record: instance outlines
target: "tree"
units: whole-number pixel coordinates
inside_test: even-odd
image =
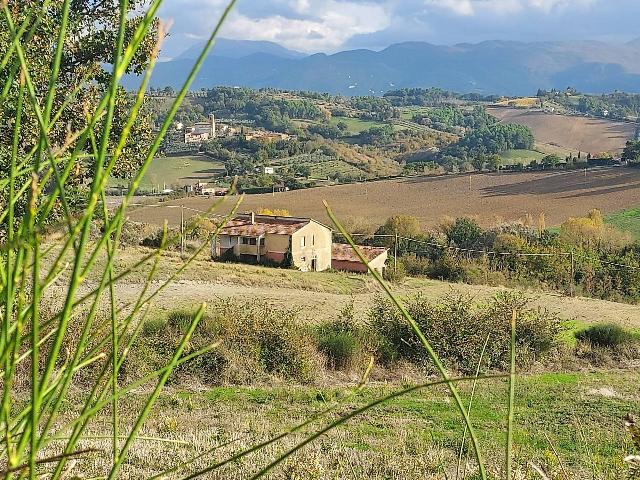
[[[628,141],[622,155],[622,159],[631,163],[636,163],[640,162],[640,141]]]
[[[495,154],[491,154],[487,159],[487,163],[489,170],[494,171],[494,172],[499,170],[500,166],[502,163],[502,159],[499,155]]]
[[[109,83],[111,75],[107,65],[111,63],[119,28],[119,13],[112,3],[92,0],[73,0],[70,7],[67,36],[63,51],[52,111],[57,112],[68,99],[68,104],[48,135],[53,145],[63,145],[71,132],[81,131],[86,125],[87,115],[92,114]],[[63,5],[61,0],[49,2],[49,9],[43,11],[41,0],[9,0],[8,7],[13,14],[13,22],[16,28],[24,23],[26,30],[21,42],[34,86],[38,104],[44,105],[49,85],[53,55],[56,45]],[[150,119],[144,114],[135,123],[131,136],[114,171],[115,176],[130,177],[140,164],[144,147],[148,142],[151,132]],[[25,94],[22,124],[19,142],[21,155],[29,151],[38,143],[40,131],[31,102]],[[117,100],[114,124],[110,137],[113,143],[119,138],[134,100],[121,88]],[[126,73],[142,73],[147,66],[156,43],[157,25],[144,41],[141,50],[136,54]],[[9,86],[8,95],[0,107],[0,118],[14,118],[19,92],[19,81],[13,81]],[[125,45],[129,43],[136,28],[141,22],[139,7],[145,3],[141,0],[129,1],[129,13],[126,28]],[[0,59],[6,55],[12,42],[12,36],[5,16],[0,14]],[[14,50],[7,67],[0,71],[0,84],[4,85],[19,67],[19,59]],[[12,122],[1,122],[0,127],[0,152],[9,146],[12,138]],[[90,175],[92,164],[86,163],[80,173]],[[100,138],[102,122],[98,122],[95,132],[96,138]],[[6,162],[6,157],[0,153],[0,163]],[[78,90],[74,98],[67,98],[70,93]],[[83,150],[89,150],[88,145]]]
[[[468,218],[458,218],[454,223],[445,227],[445,234],[450,245],[464,249],[470,249],[477,248],[483,237],[483,231],[476,221]]]
[[[416,217],[405,215],[396,215],[391,217],[376,231],[376,235],[385,235],[390,237],[380,239],[379,244],[389,247],[393,246],[395,239],[391,237],[397,235],[400,237],[415,238],[421,235],[421,229],[419,221]]]
[[[341,121],[337,123],[337,127],[343,134],[347,132],[348,130],[348,124],[343,121]]]
[[[558,155],[552,154],[548,155],[546,155],[542,160],[541,162],[544,168],[548,168],[552,169],[557,168],[562,162],[562,160]]]

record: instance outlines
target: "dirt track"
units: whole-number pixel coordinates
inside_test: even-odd
[[[312,217],[324,222],[328,221],[322,201],[326,199],[340,217],[352,216],[361,217],[378,224],[383,223],[390,215],[403,214],[416,216],[427,227],[436,225],[445,217],[471,216],[487,227],[499,222],[518,220],[529,214],[535,219],[544,211],[548,226],[559,225],[569,217],[585,215],[590,209],[597,208],[607,214],[640,204],[640,169],[607,168],[587,171],[586,177],[584,171],[485,174],[436,177],[419,177],[312,189],[265,195],[250,195],[244,199],[240,212],[264,208],[285,208],[293,215]],[[131,220],[161,225],[165,218],[173,225],[180,225],[180,209],[165,207],[182,204],[187,207],[202,210],[208,209],[214,200],[202,197],[166,202],[160,207],[147,207],[131,211]],[[228,199],[227,210],[236,199]]]
[[[162,310],[173,310],[177,308],[194,308],[199,304],[205,302],[210,304],[220,299],[231,298],[247,301],[256,300],[278,308],[299,310],[301,319],[314,323],[334,319],[344,306],[353,301],[359,316],[363,321],[377,294],[375,290],[348,294],[343,294],[318,291],[313,292],[292,288],[264,285],[245,286],[227,282],[210,282],[181,280],[173,283],[159,294],[154,301],[154,308]],[[580,297],[572,298],[553,293],[531,292],[532,306],[559,313],[564,319],[574,319],[587,324],[612,322],[636,329],[640,328],[640,306]],[[401,295],[421,295],[434,300],[453,292],[468,294],[479,300],[489,298],[504,288],[477,285],[455,284],[423,279],[409,279],[406,284],[396,289]],[[142,288],[141,284],[123,284],[116,287],[118,301],[124,305],[136,300]]]

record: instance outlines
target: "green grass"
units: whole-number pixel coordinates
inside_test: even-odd
[[[413,117],[417,114],[426,113],[433,109],[432,108],[415,106],[411,106],[409,107],[405,107],[401,109],[401,119],[404,120],[412,121]]]
[[[331,124],[336,125],[341,122],[345,123],[347,125],[349,134],[354,135],[360,134],[361,132],[369,129],[373,127],[382,127],[388,124],[383,122],[364,120],[358,118],[338,117],[333,117],[329,120]]]
[[[325,179],[328,177],[334,177],[339,174],[344,175],[349,175],[357,177],[360,176],[364,178],[368,175],[361,170],[341,160],[332,160],[330,161],[309,164],[311,171],[311,178],[318,179]]]
[[[532,150],[516,149],[512,149],[514,150],[509,150],[499,155],[505,164],[522,164],[527,165],[534,160],[539,161],[544,158],[545,154],[537,151]]]
[[[522,472],[531,472],[528,462],[536,463],[553,478],[563,478],[553,448],[557,450],[560,460],[572,478],[624,479],[623,458],[634,450],[620,420],[629,412],[637,410],[636,389],[640,375],[632,371],[617,371],[609,373],[550,373],[518,377],[516,387],[514,430],[514,465]],[[350,465],[341,478],[440,478],[454,466],[463,427],[444,386],[412,393],[375,408],[353,419],[314,444],[297,453],[292,462],[278,468],[274,473],[310,479],[305,468],[311,463],[316,478],[332,478],[345,462]],[[347,388],[331,386],[266,386],[262,387],[221,387],[203,391],[183,390],[165,393],[159,403],[162,408],[148,426],[152,432],[161,428],[168,419],[175,419],[180,426],[179,439],[195,435],[223,440],[241,435],[245,444],[252,444],[285,430],[344,397]],[[507,380],[484,380],[479,383],[471,413],[490,469],[501,467],[504,456],[503,446],[506,428]],[[343,414],[402,388],[394,384],[377,385],[366,388],[339,408],[339,413]],[[257,458],[251,457],[228,470],[247,478],[256,467]],[[156,449],[179,449],[185,457],[195,448],[190,446],[149,445],[155,458],[162,463],[167,461]],[[464,402],[468,401],[471,385],[460,385]],[[318,430],[327,420],[319,420],[308,431]],[[261,464],[270,459],[258,454]],[[441,461],[428,461],[431,456]]]
[[[166,184],[167,188],[178,185],[182,186],[190,184],[194,184],[199,181],[208,181],[225,170],[221,163],[204,156],[188,156],[156,157],[151,164],[141,183],[141,187],[144,189],[158,188],[163,189]],[[109,180],[109,185],[113,187],[122,186],[127,186],[127,182],[123,180],[113,178]]]
[[[640,241],[640,207],[636,207],[611,214],[606,217],[606,222],[619,230],[630,233],[636,240]]]

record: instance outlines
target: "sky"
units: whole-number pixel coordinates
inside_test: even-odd
[[[597,40],[615,42],[624,42],[639,37],[640,0],[239,0],[223,28],[221,36],[232,39],[273,41],[291,49],[307,53],[331,52],[358,48],[381,49],[395,43],[406,41],[424,41],[436,44],[474,43],[489,40],[543,41],[570,40]],[[171,34],[163,49],[163,57],[171,58],[206,38],[216,23],[228,0],[166,0],[160,16],[171,23]]]

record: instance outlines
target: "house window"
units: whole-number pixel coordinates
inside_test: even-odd
[[[313,235],[312,238],[312,246],[315,246],[315,235]]]
[[[253,246],[257,245],[257,239],[255,238],[251,238],[249,242],[250,245],[255,245]]]
[[[260,240],[260,244],[261,246],[265,246],[265,239],[263,236]]]
[[[246,237],[242,237],[241,240],[241,244],[244,245],[248,245],[249,243],[249,239]]]
[[[301,238],[301,246],[303,249],[306,245],[306,238],[307,237],[303,236]]]

